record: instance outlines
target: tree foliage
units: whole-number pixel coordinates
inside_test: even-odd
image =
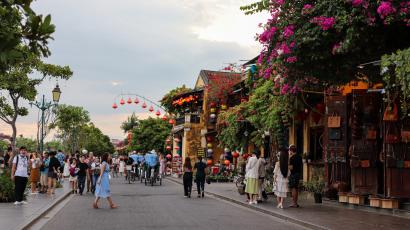
[[[139,122],[139,120],[137,116],[136,116],[134,112],[130,117],[127,118],[127,121],[124,121],[121,126],[121,129],[126,133],[133,130],[134,127],[138,126]]]
[[[177,96],[192,91],[192,89],[188,88],[184,85],[180,87],[178,87],[170,91],[164,96],[160,102],[162,106],[166,109],[168,113],[172,114],[176,114],[175,115],[180,113],[183,112],[179,110],[178,107],[173,106],[173,99]]]
[[[21,136],[16,139],[16,146],[19,148],[23,146],[26,147],[29,152],[35,152],[37,151],[38,143],[36,140],[30,138],[26,138]]]
[[[159,118],[149,118],[144,120],[140,120],[139,124],[133,129],[132,134],[132,139],[129,148],[131,150],[142,151],[146,152],[155,149],[155,150],[165,152],[165,145],[166,139],[169,135],[171,131],[172,126],[168,122],[163,120]]]
[[[104,135],[100,129],[96,127],[93,123],[91,123],[81,127],[81,129],[79,133],[79,146],[81,149],[85,149],[89,151],[89,152],[93,152],[96,155],[101,155],[104,153],[113,153],[114,151],[114,147],[110,139],[107,135]]]

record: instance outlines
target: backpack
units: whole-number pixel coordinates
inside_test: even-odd
[[[76,175],[76,171],[75,173],[76,169],[74,167],[70,167],[69,170],[70,176],[75,177]]]
[[[18,154],[15,156],[16,160],[16,169],[18,167],[19,159],[19,154]],[[25,157],[28,162],[28,158],[26,155]]]

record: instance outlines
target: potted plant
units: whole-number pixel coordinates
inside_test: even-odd
[[[304,186],[305,190],[314,194],[315,203],[322,203],[322,194],[324,190],[325,185],[323,181],[324,180],[317,179],[313,179],[309,181],[304,183]]]

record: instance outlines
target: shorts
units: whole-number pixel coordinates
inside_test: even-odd
[[[296,174],[291,174],[289,177],[289,189],[297,189],[299,188],[300,174],[298,173],[294,173]]]
[[[56,173],[53,171],[49,171],[48,173],[48,177],[53,179],[57,179],[58,177],[57,173]]]
[[[47,186],[48,182],[48,178],[47,173],[41,172],[40,181],[41,185],[43,186]]]

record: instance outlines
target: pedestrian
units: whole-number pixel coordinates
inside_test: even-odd
[[[191,196],[192,186],[193,174],[191,161],[190,157],[186,157],[185,160],[183,167],[184,174],[183,175],[184,196],[190,198]]]
[[[92,181],[93,177],[92,173],[90,169],[91,169],[91,166],[95,159],[94,160],[94,156],[93,152],[90,152],[87,159],[86,159],[85,163],[87,163],[89,171],[88,169],[87,174],[87,193],[88,193],[92,190],[92,186],[93,182]]]
[[[78,184],[79,194],[82,195],[83,195],[84,190],[85,186],[86,179],[88,172],[88,166],[86,162],[85,164],[85,157],[83,154],[80,158],[80,163],[79,161],[78,166],[79,170],[77,176],[78,174]]]
[[[121,177],[122,177],[124,172],[125,172],[125,162],[123,158],[124,157],[120,157],[119,166],[119,172]]]
[[[15,186],[15,205],[26,204],[27,204],[27,202],[23,200],[24,194],[28,180],[28,172],[29,164],[27,155],[27,151],[26,147],[22,146],[24,147],[20,147],[19,152],[15,157],[13,157],[12,163],[12,167],[11,178],[14,182]]]
[[[38,193],[37,190],[37,185],[39,181],[40,175],[40,168],[41,164],[40,160],[37,156],[37,152],[33,152],[30,158],[31,170],[30,176],[31,186],[31,194],[33,195]]]
[[[160,173],[161,177],[165,176],[166,172],[166,159],[163,154],[159,154],[160,168]]]
[[[56,156],[56,152],[55,151],[51,151],[49,154],[50,157],[48,175],[48,194],[50,195],[55,193],[55,190],[57,182],[58,174],[61,166],[59,160],[54,156]]]
[[[99,158],[96,158],[94,162],[91,164],[91,168],[90,172],[91,172],[93,178],[92,179],[93,184],[92,185],[92,190],[91,188],[92,193],[95,193],[96,185],[96,183],[100,175],[100,171],[101,167],[100,166],[100,162]]]
[[[249,204],[257,204],[257,197],[259,193],[259,165],[260,163],[258,159],[259,153],[257,150],[254,150],[251,157],[248,160],[246,167],[246,176],[245,174],[246,179],[246,183],[245,192],[249,194]]]
[[[267,196],[264,190],[264,184],[266,173],[266,166],[267,162],[266,161],[263,157],[259,157],[258,162],[259,160],[259,167],[258,171],[259,177],[259,187],[258,202],[262,202],[263,199],[267,200]]]
[[[63,172],[63,178],[69,178],[70,174],[70,170],[69,172],[70,166],[70,157],[68,156],[66,156],[64,167]]]
[[[45,193],[47,192],[48,184],[48,179],[49,161],[49,157],[47,152],[44,152],[42,157],[40,169],[40,183],[41,187],[40,189],[40,193]]]
[[[98,177],[95,193],[96,198],[93,204],[94,209],[98,209],[98,203],[101,197],[102,198],[106,198],[108,201],[111,209],[119,208],[118,207],[118,206],[114,204],[111,197],[109,177],[110,169],[108,162],[109,162],[109,155],[110,154],[106,153],[102,155],[101,160],[102,161],[101,166],[99,178]]]
[[[289,163],[290,172],[289,181],[289,189],[291,190],[292,196],[292,205],[289,207],[293,207],[297,208],[300,207],[298,203],[298,196],[299,182],[301,178],[303,167],[303,163],[302,158],[299,153],[297,155],[296,146],[294,145],[290,145],[289,148],[289,154],[290,158]]]
[[[77,186],[78,178],[77,176],[79,169],[77,165],[77,160],[76,158],[72,158],[69,170],[70,174],[69,181],[71,185],[72,190],[72,194],[76,194],[77,192]]]
[[[275,164],[274,173],[274,179],[276,186],[275,190],[274,192],[277,197],[277,201],[278,203],[277,207],[283,209],[283,202],[286,197],[287,197],[288,187],[288,177],[290,173],[288,165],[289,163],[289,156],[287,152],[283,150],[279,154],[279,161]]]
[[[206,180],[206,172],[205,172],[207,165],[202,161],[202,157],[200,156],[198,157],[198,161],[199,162],[195,163],[194,169],[196,169],[196,174],[195,178],[197,186],[198,198],[201,197],[203,198],[204,196],[205,178]]]

